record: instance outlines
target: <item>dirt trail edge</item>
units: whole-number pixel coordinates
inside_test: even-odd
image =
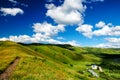
[[[11,63],[8,67],[4,72],[0,74],[0,80],[9,80],[10,75],[11,75],[14,70],[20,59],[18,56],[12,63],[11,61]]]

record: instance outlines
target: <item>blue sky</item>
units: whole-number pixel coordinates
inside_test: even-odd
[[[69,44],[77,46],[82,46],[101,47],[105,47],[120,48],[120,4],[120,0],[1,0],[0,3],[0,40],[3,41],[8,40],[16,42],[31,43],[43,43],[62,44]]]

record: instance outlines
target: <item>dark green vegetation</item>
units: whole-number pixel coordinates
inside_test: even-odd
[[[3,73],[8,66],[18,57],[20,58],[19,62],[16,67],[12,74],[9,78],[9,80],[120,80],[120,50],[118,49],[109,49],[91,48],[88,47],[84,48],[78,47],[74,47],[70,45],[59,45],[41,44],[23,44],[6,41],[4,42],[0,42],[0,73]],[[103,72],[98,71],[100,70],[94,70],[99,76],[99,78],[95,77],[90,73],[87,70],[87,68],[91,69],[91,64],[95,64],[102,67],[103,71]]]

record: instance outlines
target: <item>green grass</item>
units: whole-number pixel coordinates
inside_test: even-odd
[[[13,76],[11,76],[11,80],[13,79],[17,79],[18,78],[20,80],[25,80],[23,79],[27,80],[31,79],[32,80],[42,80],[40,79],[46,80],[61,79],[59,80],[70,78],[65,74],[66,73],[61,70],[59,69],[61,68],[57,67],[58,66],[53,64],[53,63],[46,60],[42,59],[38,57],[39,58],[35,57],[29,57],[27,58],[22,58],[22,59],[18,65],[14,73],[13,72]],[[60,74],[62,75],[59,75]]]
[[[75,47],[68,45],[52,45],[34,44],[27,45],[25,44],[18,44],[13,42],[7,41],[3,41],[5,42],[0,42],[0,73],[4,72],[4,70],[17,58],[15,57],[20,57],[20,60],[9,80],[119,80],[120,78],[119,74],[120,72],[120,50],[118,49],[106,49],[98,48],[82,47],[84,48],[79,47]],[[87,68],[91,68],[91,64],[96,64],[102,67],[103,71],[104,72],[99,72],[98,70],[94,70],[99,76],[99,78],[97,78],[91,75],[87,70]]]

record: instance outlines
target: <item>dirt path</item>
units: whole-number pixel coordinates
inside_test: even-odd
[[[0,80],[9,80],[9,77],[12,73],[18,63],[18,62],[20,59],[21,58],[16,58],[9,66],[4,72],[0,74]]]

